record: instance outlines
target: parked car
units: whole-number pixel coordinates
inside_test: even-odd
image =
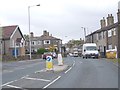
[[[57,58],[57,55],[54,51],[52,54],[53,58]]]
[[[70,55],[68,56],[73,57],[73,54],[71,53],[68,54]]]
[[[53,54],[50,52],[46,52],[41,56],[43,57],[41,58],[46,60],[47,55],[48,56],[51,56],[53,59]]]
[[[73,56],[76,57],[78,57],[78,51],[74,51],[76,52],[73,52]]]

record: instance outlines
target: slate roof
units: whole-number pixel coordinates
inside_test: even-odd
[[[2,29],[2,38],[7,39],[9,39],[12,34],[17,27],[17,25],[13,25],[15,26],[3,26]]]
[[[1,27],[2,29],[2,38],[5,39],[10,39],[10,38],[13,33],[18,27],[18,25],[12,25],[10,26],[5,26]],[[19,30],[23,38],[25,37],[23,36],[21,31],[20,30],[19,28]]]

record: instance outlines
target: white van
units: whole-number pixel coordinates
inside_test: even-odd
[[[97,49],[97,45],[94,43],[85,43],[87,44],[83,44],[83,47],[82,52],[83,58],[98,58],[99,56],[99,50]]]

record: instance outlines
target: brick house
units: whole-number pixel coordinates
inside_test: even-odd
[[[13,25],[11,26],[5,26],[1,27],[2,35],[1,42],[2,40],[2,53],[3,55],[18,56],[24,56],[25,54],[25,49],[24,44],[25,46],[25,40],[21,31],[18,25]]]
[[[106,50],[115,49],[117,46],[117,36],[118,24],[119,26],[118,22],[114,23],[114,16],[113,18],[112,14],[108,14],[107,20],[107,24],[106,21],[104,17],[102,18],[104,19],[100,20],[101,28],[90,34],[86,36],[86,43],[96,43],[98,47],[100,50],[101,56],[104,57],[106,56]],[[117,14],[120,14],[120,13],[119,9]],[[120,18],[120,17],[116,17],[119,18]]]
[[[43,31],[43,35],[42,35],[38,37],[34,36],[34,34],[35,33],[31,32],[31,51],[32,53],[37,52],[38,49],[40,48],[51,49],[49,48],[53,47],[58,51],[60,52],[61,50],[62,44],[62,40],[52,36],[53,35],[49,35],[49,31],[48,33],[45,29],[45,31]],[[26,47],[27,45],[26,50],[28,53],[29,51],[29,41],[28,39],[26,45],[27,43]]]

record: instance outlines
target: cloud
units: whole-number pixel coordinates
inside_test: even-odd
[[[88,34],[100,28],[100,24],[99,22],[102,17],[107,17],[108,12],[109,13],[112,13],[115,17],[116,19],[117,8],[117,4],[119,0],[2,0],[0,4],[0,13],[1,11],[0,18],[0,23],[2,23],[2,25],[8,25],[17,24],[19,25],[21,30],[24,34],[27,33],[28,33],[28,6],[35,5],[39,4],[40,2],[40,7],[31,7],[30,10],[31,29],[31,31],[35,33],[35,35],[41,35],[43,31],[46,28],[52,35],[57,37],[67,39],[75,39],[84,38],[84,33],[81,27],[86,27],[87,29],[87,34]],[[68,36],[67,38],[63,38],[66,36]]]

